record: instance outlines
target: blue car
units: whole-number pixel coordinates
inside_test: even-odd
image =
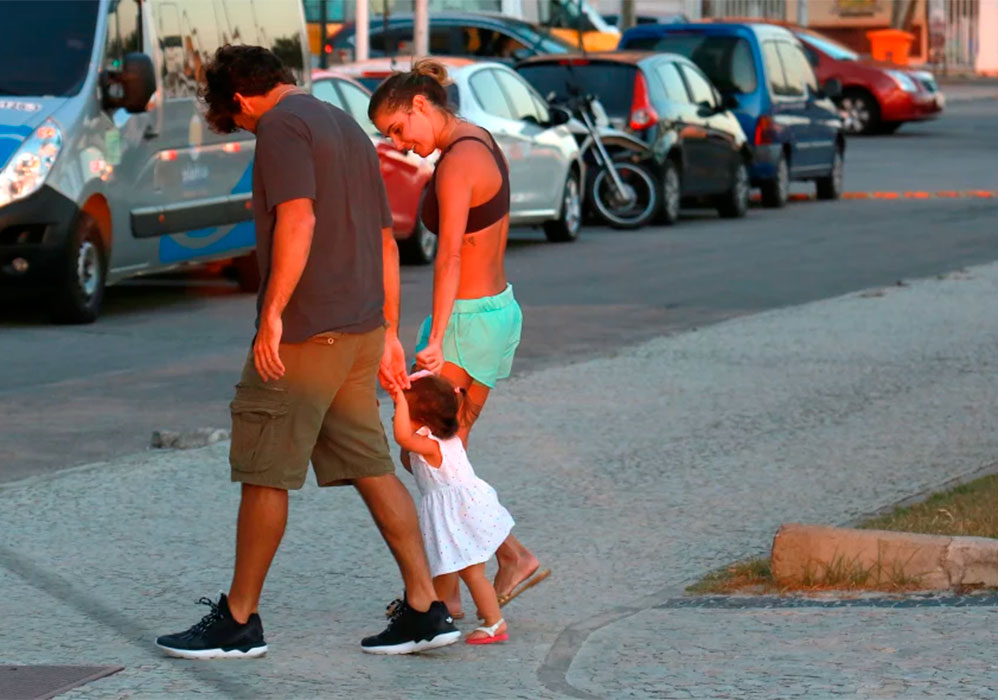
[[[790,180],[812,180],[816,182],[818,199],[837,199],[842,191],[845,142],[842,121],[832,100],[841,94],[841,85],[834,79],[820,87],[799,40],[789,31],[781,27],[764,24],[704,23],[696,24],[641,25],[624,32],[618,49],[668,52],[688,57],[710,78],[738,119],[752,147],[751,181],[761,189],[763,204],[778,208],[787,202]]]

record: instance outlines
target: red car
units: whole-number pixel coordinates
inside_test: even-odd
[[[378,153],[381,170],[393,216],[394,232],[399,245],[400,255],[403,261],[416,264],[428,264],[436,255],[437,238],[420,223],[419,212],[423,191],[434,170],[433,160],[422,158],[414,153],[404,154],[394,149],[388,141],[382,137],[367,115],[370,93],[366,87],[343,73],[316,70],[312,74],[312,92],[314,96],[348,112],[370,136]]]
[[[861,56],[843,45],[823,35],[808,29],[792,27],[791,31],[801,40],[821,85],[831,78],[839,79],[843,87],[842,96],[839,102],[846,131],[853,134],[892,133],[904,122],[936,118],[944,108],[945,100],[932,74],[926,71],[908,69],[894,64],[876,62]]]

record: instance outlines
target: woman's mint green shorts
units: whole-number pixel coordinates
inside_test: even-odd
[[[461,367],[476,381],[490,388],[494,388],[496,381],[510,375],[514,354],[520,341],[522,324],[522,312],[513,294],[512,286],[508,284],[506,289],[498,295],[473,299],[455,299],[449,323],[445,331],[443,351],[445,361]],[[432,316],[425,318],[418,332],[416,350],[417,354],[427,346],[432,325]]]

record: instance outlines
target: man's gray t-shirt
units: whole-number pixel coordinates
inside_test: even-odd
[[[378,157],[370,138],[348,113],[306,94],[288,94],[260,118],[257,126],[255,159],[253,169],[253,196],[257,252],[262,281],[258,299],[257,327],[268,284],[278,204],[300,198],[313,199],[315,222],[313,241],[303,273],[282,315],[283,327],[282,342],[297,343],[323,332],[366,333],[383,324],[384,291],[381,229],[392,226],[392,217],[380,171]]]

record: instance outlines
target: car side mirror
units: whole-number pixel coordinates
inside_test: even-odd
[[[731,94],[726,94],[722,99],[720,105],[722,110],[734,110],[738,108],[740,103],[738,99],[735,95]]]
[[[146,111],[149,100],[156,91],[155,73],[152,61],[145,53],[126,53],[120,71],[103,73],[102,81],[103,104],[106,109],[124,108],[130,113],[141,113]]]
[[[840,80],[836,78],[830,78],[823,84],[822,91],[823,96],[833,100],[837,100],[842,96],[843,88]]]

